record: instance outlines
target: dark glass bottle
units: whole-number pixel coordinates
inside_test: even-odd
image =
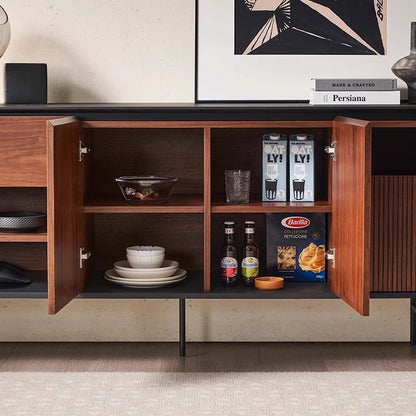
[[[223,223],[225,227],[224,232],[224,241],[221,248],[221,275],[223,282],[227,285],[234,285],[238,278],[238,271],[237,250],[234,244],[234,222],[230,221],[227,221]]]
[[[254,233],[255,221],[245,221],[245,239],[242,252],[241,272],[244,285],[250,286],[254,286],[254,278],[258,276],[259,272],[259,249],[258,245],[255,240]]]

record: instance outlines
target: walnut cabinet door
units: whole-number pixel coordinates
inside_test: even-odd
[[[369,122],[353,119],[339,117],[333,121],[333,136],[335,143],[335,152],[332,163],[332,216],[328,248],[333,250],[334,260],[327,263],[329,284],[333,292],[351,306],[362,315],[369,315],[370,274],[371,214],[371,131]]]
[[[82,134],[82,125],[80,120],[74,117],[69,117],[48,121],[47,126],[47,142],[48,226],[48,312],[53,315],[60,310],[83,290],[85,277],[83,268],[81,268],[80,250],[83,246],[85,233],[84,226],[83,201],[83,164],[80,160],[80,141]]]

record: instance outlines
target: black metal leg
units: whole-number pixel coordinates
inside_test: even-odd
[[[414,346],[416,345],[416,297],[411,297],[410,300],[410,343],[413,347]]]
[[[186,355],[186,334],[185,313],[185,303],[186,299],[184,298],[180,298],[179,301],[179,323],[180,341],[180,356],[183,357]]]

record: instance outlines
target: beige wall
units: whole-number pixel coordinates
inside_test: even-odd
[[[49,75],[49,102],[193,102],[194,54],[194,0],[5,0],[0,3],[9,14],[12,30],[11,42],[1,62],[47,62]]]
[[[49,102],[193,102],[194,72],[194,0],[146,1],[140,0],[4,0],[0,3],[9,12],[12,28],[11,44],[0,62],[47,62],[49,72]],[[405,341],[409,340],[409,300],[371,300],[371,317],[362,318],[341,301],[334,300],[316,301],[236,301],[229,301],[188,301],[188,338],[194,341],[249,341],[253,340],[276,341],[392,340]],[[173,341],[177,339],[177,301],[109,300],[75,300],[55,316],[47,316],[46,300],[0,300],[0,341],[54,340]],[[389,27],[389,36],[402,46],[395,49],[399,52],[391,61],[409,52],[408,29]],[[397,20],[408,26],[409,14],[405,8],[390,6]],[[376,59],[369,64],[377,65]]]

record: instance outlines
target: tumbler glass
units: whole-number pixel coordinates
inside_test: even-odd
[[[249,202],[250,184],[250,170],[225,170],[225,178],[226,200],[228,204],[243,204]]]

